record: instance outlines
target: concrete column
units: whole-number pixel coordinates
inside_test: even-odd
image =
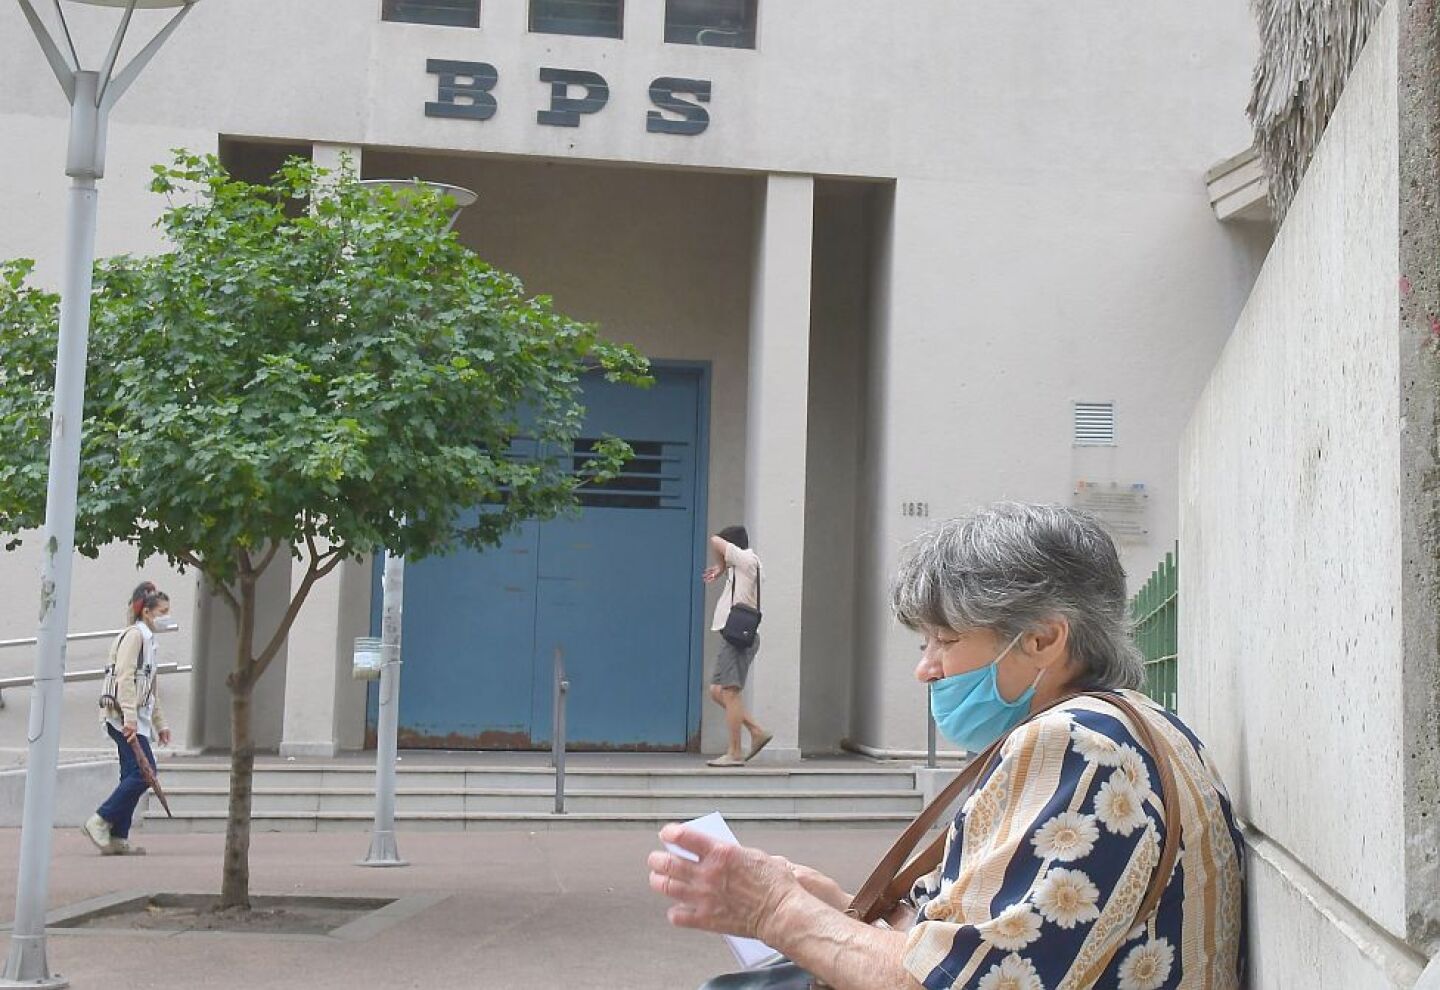
[[[808,411],[814,182],[810,176],[774,175],[767,177],[759,208],[752,300],[747,428],[746,524],[763,563],[761,648],[752,677],[750,704],[759,722],[776,735],[761,759],[774,761],[798,759],[799,747]]]
[[[312,148],[312,160],[316,165],[333,170],[338,170],[341,166],[343,159],[348,158],[354,169],[359,173],[363,163],[361,146],[351,145],[323,143],[313,143]]]
[[[229,750],[231,742],[230,715],[230,693],[225,680],[235,668],[237,641],[234,615],[224,600],[203,581],[197,593],[191,706],[187,744],[192,749]],[[283,646],[254,688],[252,733],[257,748],[267,751],[279,746],[288,661],[288,643]],[[256,642],[263,644],[273,635],[289,604],[291,592],[291,570],[279,554],[257,582]]]
[[[279,751],[282,756],[330,758],[338,751],[336,735],[336,709],[338,672],[337,653],[337,635],[341,602],[341,583],[337,574],[331,574],[313,587],[291,630],[288,640],[289,653],[284,688],[283,728]],[[309,561],[301,559],[292,562],[292,586],[299,587]]]
[[[283,731],[279,749],[282,756],[329,758],[338,752],[336,705],[341,696],[339,692],[341,651],[338,641],[342,600],[340,574],[335,574],[318,583],[312,590],[290,633],[288,647],[290,653],[284,685]],[[362,165],[362,148],[350,145],[317,143],[312,146],[312,158],[316,165],[337,170],[347,158],[358,173]],[[294,571],[292,584],[298,586],[307,565],[303,559],[293,562]]]
[[[283,732],[279,753],[283,756],[330,758],[343,749],[361,749],[364,743],[365,683],[352,677],[354,638],[369,633],[370,565],[367,561],[346,561],[313,588],[289,635],[287,672],[285,678]],[[297,561],[293,582],[298,585],[305,564]]]

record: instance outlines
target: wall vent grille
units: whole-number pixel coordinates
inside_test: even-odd
[[[1115,446],[1115,426],[1114,403],[1075,402],[1074,407],[1074,446]]]

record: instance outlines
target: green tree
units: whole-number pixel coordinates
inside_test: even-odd
[[[583,419],[579,382],[588,373],[643,386],[648,366],[640,355],[555,312],[548,298],[527,296],[518,279],[486,264],[446,230],[452,199],[361,186],[348,165],[334,174],[299,160],[288,163],[266,187],[231,178],[216,158],[177,152],[172,165],[155,167],[152,188],[169,199],[160,223],[172,250],[149,257],[119,256],[96,265],[76,544],[86,556],[117,540],[201,574],[235,617],[238,647],[226,682],[231,695],[232,746],[229,807],[220,908],[247,908],[253,765],[252,695],[314,585],[343,561],[387,548],[414,560],[458,548],[492,546],[518,522],[565,512],[587,477],[613,477],[630,451],[612,437],[578,460],[571,451]],[[30,263],[0,263],[0,530],[15,535],[42,523],[59,300],[27,284]],[[277,632],[263,643],[256,636],[256,583],[270,566],[291,567],[292,556],[305,566]],[[514,438],[534,438],[541,457],[510,457]]]

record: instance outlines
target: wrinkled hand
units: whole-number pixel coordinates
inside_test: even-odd
[[[782,857],[777,857],[790,871],[802,888],[829,906],[841,911],[847,910],[854,897],[842,888],[837,882],[828,876],[810,867],[788,861]]]
[[[651,853],[647,861],[651,889],[677,901],[667,911],[668,920],[676,927],[701,929],[720,933],[764,939],[767,926],[786,899],[805,893],[787,861],[756,849],[726,844],[672,823],[660,831],[660,839],[698,855],[699,862],[691,862],[664,850]]]
[[[702,578],[704,582],[708,584],[712,583],[720,577],[724,573],[724,569],[717,565],[713,565],[706,568],[702,573]]]
[[[137,733],[137,728],[136,723],[127,721],[122,724],[122,733],[127,742],[133,740]]]

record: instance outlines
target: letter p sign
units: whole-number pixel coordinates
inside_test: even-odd
[[[551,68],[540,68],[540,81],[551,83],[550,109],[537,112],[537,122],[544,125],[567,127],[579,127],[581,115],[597,113],[607,104],[609,95],[608,85],[603,77],[596,73],[582,70]],[[585,87],[585,96],[577,98],[570,96],[571,86]]]

